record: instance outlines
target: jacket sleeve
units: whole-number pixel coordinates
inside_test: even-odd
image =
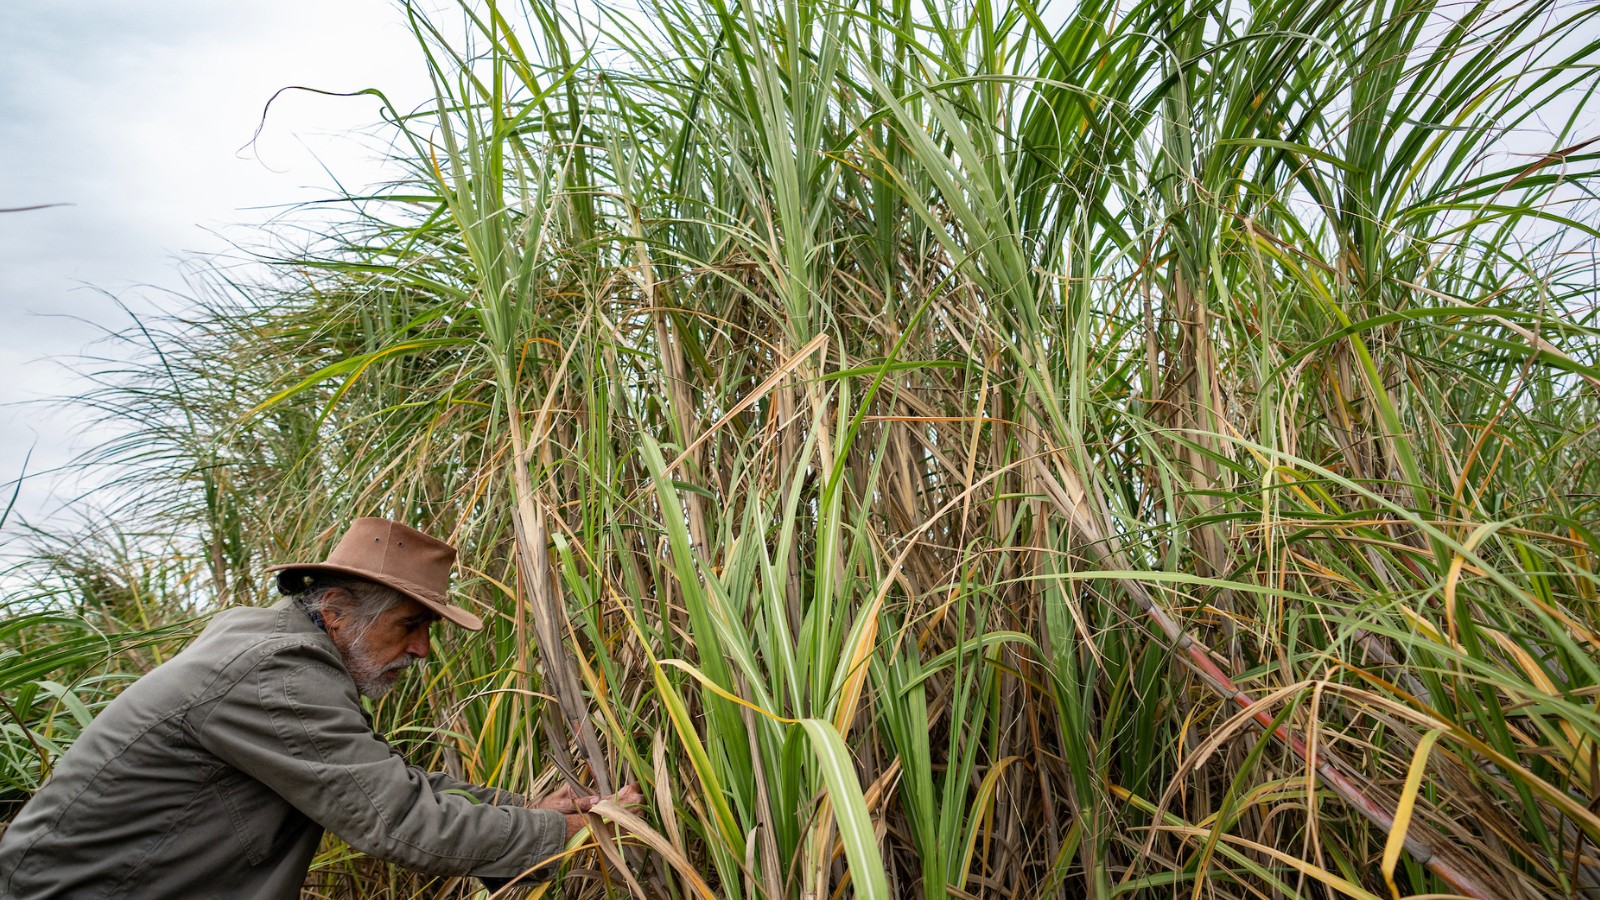
[[[329,648],[294,644],[261,652],[249,669],[216,699],[196,708],[189,722],[195,741],[220,759],[269,786],[292,805],[361,852],[430,874],[515,877],[560,852],[565,842],[565,817],[552,811],[486,803],[444,791],[464,785],[449,778],[447,788],[404,760],[372,731],[362,713],[354,685]]]
[[[482,803],[519,807],[526,807],[530,805],[528,799],[522,795],[507,790],[483,786],[460,780],[441,772],[427,772],[425,776],[436,792],[451,791],[467,795]]]

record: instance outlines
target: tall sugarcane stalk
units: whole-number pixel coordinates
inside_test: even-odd
[[[511,472],[514,505],[512,512],[521,584],[539,642],[539,654],[549,690],[554,697],[566,732],[552,730],[550,745],[559,758],[567,757],[567,734],[576,740],[600,795],[612,793],[612,779],[582,695],[582,689],[565,639],[571,634],[563,600],[554,587],[548,556],[548,529],[529,471],[533,461],[521,418],[514,405],[509,407],[513,458]],[[564,773],[577,785],[575,772],[564,766]]]

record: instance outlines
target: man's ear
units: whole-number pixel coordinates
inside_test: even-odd
[[[323,593],[320,603],[320,609],[325,627],[330,634],[342,629],[347,622],[349,606],[350,602],[353,598],[349,591],[341,587],[333,587]]]

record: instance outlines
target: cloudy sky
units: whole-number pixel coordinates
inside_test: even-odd
[[[0,11],[0,208],[68,204],[36,211],[0,213],[0,483],[14,481],[33,452],[16,509],[38,521],[72,495],[46,474],[96,438],[48,400],[82,387],[62,365],[83,353],[119,352],[94,342],[101,329],[122,329],[131,323],[116,301],[146,311],[184,291],[182,257],[226,251],[229,236],[250,242],[250,226],[295,202],[328,197],[331,171],[353,188],[382,179],[376,141],[350,135],[378,120],[378,100],[368,97],[341,99],[291,92],[274,103],[258,141],[252,142],[268,98],[284,86],[303,85],[341,92],[377,86],[406,108],[426,98],[427,84],[402,16],[391,0],[139,0],[3,0]]]

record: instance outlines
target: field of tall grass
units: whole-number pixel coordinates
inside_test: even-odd
[[[1043,6],[982,0],[645,0],[637,11],[572,15],[543,0],[465,0],[445,15],[403,8],[438,94],[424,109],[384,107],[396,178],[296,232],[286,219],[271,280],[210,279],[187,306],[125,335],[148,349],[82,400],[124,428],[94,459],[122,473],[96,499],[129,540],[46,541],[0,638],[6,793],[22,797],[118,681],[159,661],[208,609],[269,599],[262,565],[318,557],[352,516],[386,514],[448,537],[462,548],[458,595],[490,623],[481,636],[442,632],[434,660],[375,708],[379,726],[416,761],[517,791],[641,782],[648,806],[575,844],[554,896],[679,898],[1600,897],[1600,278],[1596,255],[1600,5],[1549,0],[1087,0]],[[314,897],[469,896],[476,883],[430,881],[328,843],[307,886]]]

